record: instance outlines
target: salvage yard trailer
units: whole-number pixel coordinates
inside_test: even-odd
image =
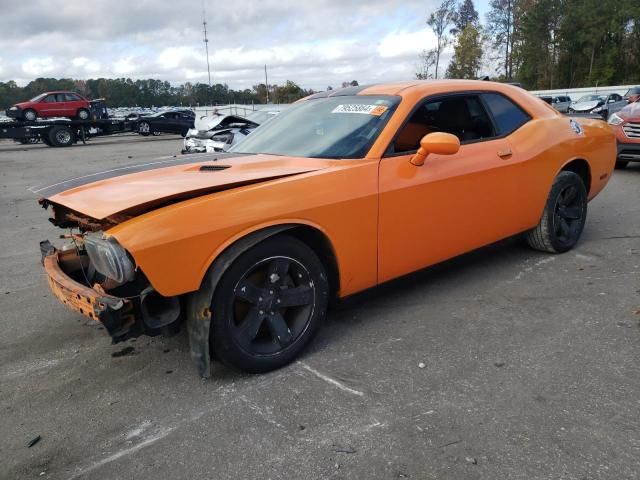
[[[4,138],[11,139],[24,143],[34,143],[34,139],[41,139],[46,145],[54,147],[68,147],[81,140],[84,144],[89,137],[110,135],[129,132],[133,130],[133,122],[121,119],[93,119],[85,120],[53,119],[51,120],[38,120],[31,122],[12,121],[0,122],[0,139]]]

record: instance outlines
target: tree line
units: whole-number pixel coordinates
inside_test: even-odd
[[[640,83],[640,0],[491,0],[486,18],[482,22],[472,0],[442,0],[438,8],[427,17],[427,25],[433,30],[436,40],[435,47],[422,51],[416,78],[474,78],[488,74],[493,80],[519,82],[527,89],[551,89]],[[453,56],[445,71],[441,66],[441,57],[445,47],[453,45]]]
[[[105,98],[109,107],[191,106],[206,105],[266,103],[268,96],[270,103],[290,103],[313,93],[313,90],[304,89],[291,80],[281,85],[273,85],[257,84],[251,89],[235,90],[224,84],[185,83],[175,86],[166,81],[151,79],[133,80],[129,78],[119,78],[113,79],[105,78],[82,80],[46,78],[37,78],[23,87],[18,86],[15,81],[0,82],[0,109],[5,109],[16,103],[28,100],[43,92],[55,90],[64,90],[77,92],[88,98]]]

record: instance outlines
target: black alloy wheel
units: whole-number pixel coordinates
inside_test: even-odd
[[[551,189],[542,217],[536,228],[527,233],[526,239],[531,247],[543,251],[553,253],[561,253],[572,249],[578,241],[585,225],[587,212],[587,190],[581,177],[572,171],[562,171],[556,178]]]
[[[554,229],[557,240],[561,245],[569,248],[575,244],[583,228],[586,206],[583,196],[579,194],[577,185],[568,184],[558,193],[553,219]]]
[[[302,242],[292,237],[281,235],[266,240],[244,253],[225,273],[216,291],[212,305],[213,318],[211,332],[211,342],[215,354],[226,364],[245,371],[256,373],[275,369],[291,361],[304,347],[316,332],[326,313],[328,301],[328,282],[324,267],[312,249]]]

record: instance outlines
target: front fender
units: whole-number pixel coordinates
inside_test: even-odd
[[[199,374],[204,378],[210,378],[210,327],[212,316],[212,298],[218,283],[229,266],[244,252],[255,245],[272,236],[297,226],[292,224],[272,226],[249,234],[236,241],[215,258],[204,275],[200,289],[187,295],[186,306],[186,322],[189,339],[191,355]]]

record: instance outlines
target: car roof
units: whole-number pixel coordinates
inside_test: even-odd
[[[387,95],[400,96],[405,102],[414,103],[426,97],[431,96],[471,92],[495,92],[506,96],[535,117],[556,116],[560,114],[548,104],[517,85],[481,80],[460,80],[446,79],[444,80],[419,80],[371,85],[353,86],[335,90],[331,90],[310,95],[297,102],[302,102],[315,99],[346,96]]]
[[[459,80],[447,79],[445,80],[419,80],[356,86],[316,93],[305,98],[307,99],[322,98],[341,96],[360,95],[391,95],[410,96],[417,93],[424,95],[431,93],[438,93],[450,91],[462,91],[466,90],[485,91],[493,91],[507,93],[511,96],[517,92],[526,92],[522,88],[514,85],[496,82],[480,80]]]

